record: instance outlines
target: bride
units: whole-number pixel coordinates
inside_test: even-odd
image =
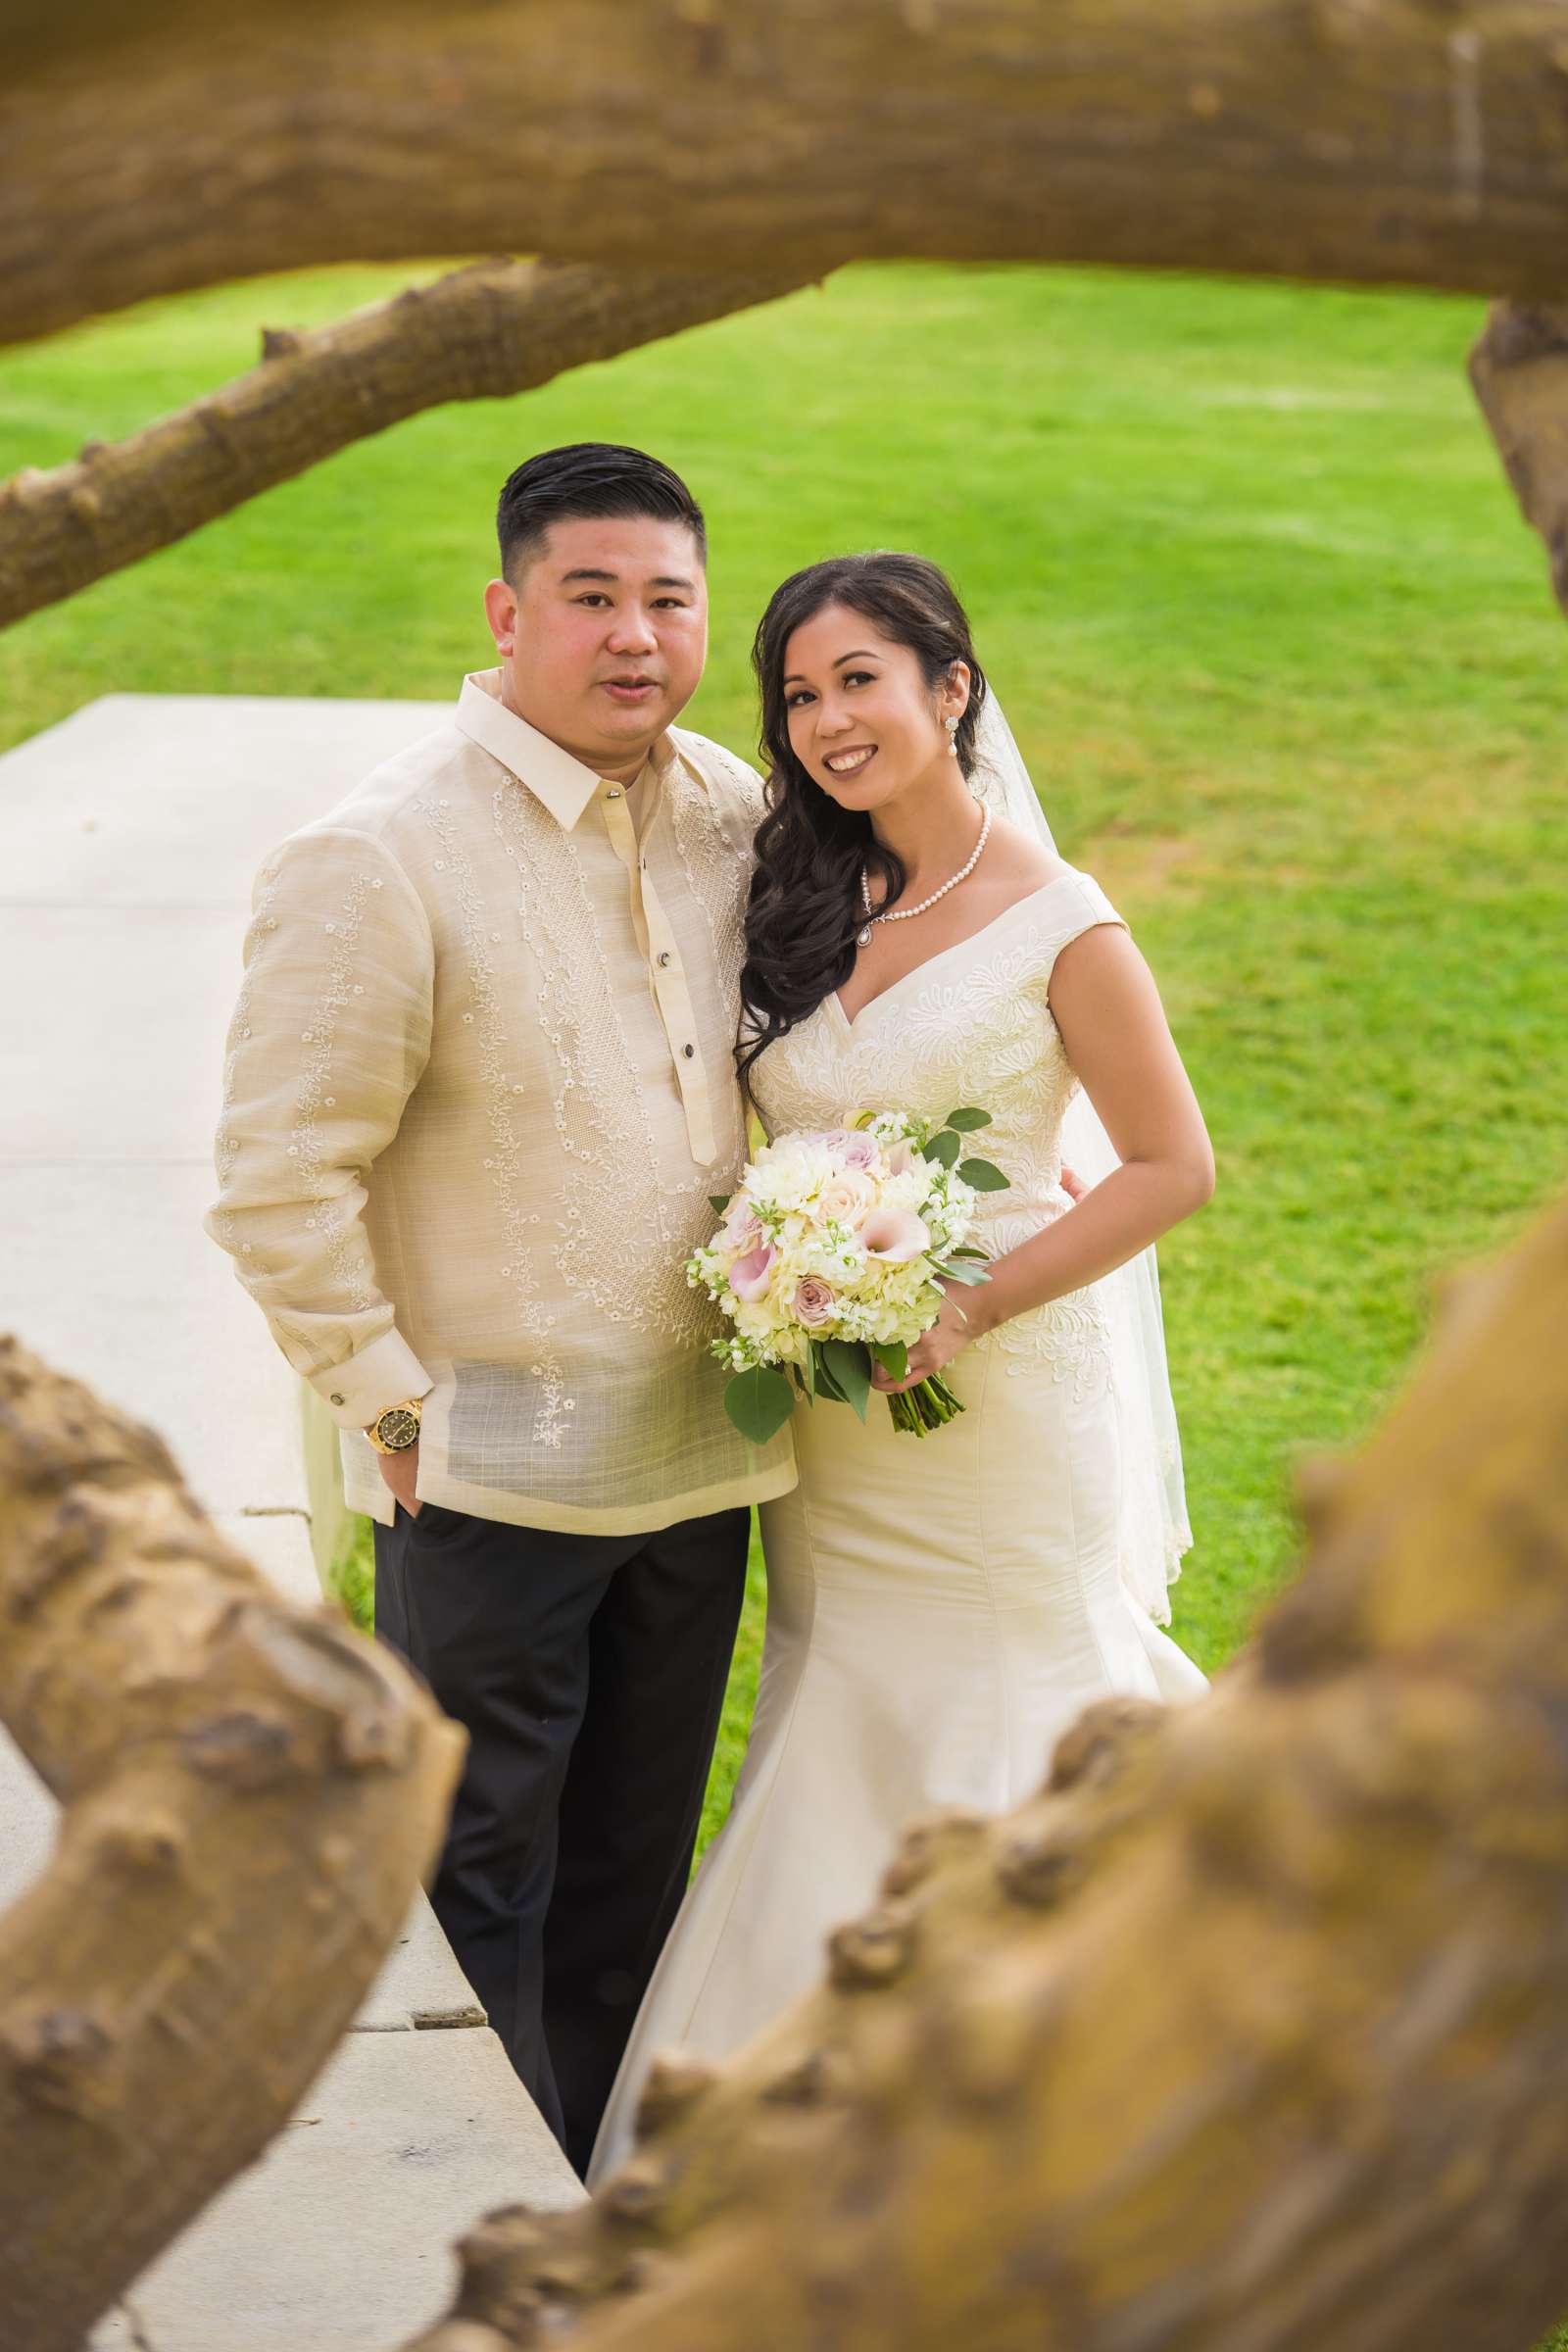
[[[1040,1786],[1055,1740],[1090,1701],[1116,1692],[1186,1701],[1206,1686],[1168,1635],[1166,1588],[1188,1541],[1151,1244],[1210,1197],[1214,1169],[1206,1132],[1147,966],[1099,884],[1057,858],[1026,772],[987,687],[956,594],[936,566],[910,554],[872,554],[815,564],[783,583],[763,615],[754,651],[771,776],[747,924],[742,1072],[767,1134],[850,1125],[863,1109],[907,1108],[940,1123],[959,1104],[992,1112],[983,1147],[1010,1186],[979,1197],[990,1283],[951,1292],[940,1319],[909,1354],[905,1386],[941,1371],[967,1409],[923,1441],[898,1432],[875,1400],[864,1425],[843,1405],[796,1406],[797,1489],[761,1509],[769,1609],[757,1713],[729,1820],[705,1857],[644,2000],[596,2145],[590,2182],[625,2154],[650,2060],[671,2045],[725,2056],[819,1979],[827,1931],[867,1908],[905,1822],[943,1805],[1007,1810]],[[1064,1157],[1092,1186],[1076,1202],[1061,1186]]]

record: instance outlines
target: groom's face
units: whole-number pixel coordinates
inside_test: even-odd
[[[552,524],[543,548],[519,568],[516,580],[492,582],[486,605],[503,664],[506,699],[526,720],[596,771],[621,779],[635,774],[650,747],[685,707],[700,682],[706,658],[708,614],[706,579],[696,541],[686,527],[646,517],[570,519]]]

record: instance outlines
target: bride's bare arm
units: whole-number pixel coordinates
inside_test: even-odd
[[[1152,975],[1127,934],[1116,926],[1097,926],[1063,948],[1053,970],[1049,999],[1068,1055],[1123,1164],[1075,1201],[1074,1209],[991,1264],[987,1285],[951,1288],[940,1321],[909,1350],[906,1379],[896,1382],[879,1369],[872,1374],[876,1389],[896,1392],[937,1372],[968,1344],[1007,1320],[1098,1279],[1128,1260],[1210,1199],[1215,1181],[1212,1151],[1200,1111],[1168,1027]]]
[[[989,1285],[965,1296],[972,1325],[987,1329],[1097,1279],[1133,1256],[1211,1198],[1215,1179],[1212,1151],[1200,1111],[1168,1027],[1152,976],[1127,933],[1114,926],[1098,926],[1063,948],[1052,975],[1050,1002],[1067,1053],[1123,1163],[1065,1216],[994,1263]]]

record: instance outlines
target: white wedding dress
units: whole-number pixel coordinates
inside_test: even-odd
[[[796,1405],[799,1487],[761,1509],[769,1609],[755,1729],[728,1821],[705,1857],[648,1989],[597,2143],[590,2182],[628,2152],[642,2084],[655,2052],[678,2045],[715,2058],[730,2053],[822,1977],[827,1931],[870,1906],[904,1822],[938,1806],[1010,1809],[1041,1786],[1054,1741],[1089,1702],[1116,1692],[1183,1702],[1204,1691],[1204,1678],[1156,1623],[1184,1529],[1171,1538],[1152,1500],[1158,1467],[1140,1458],[1149,1413],[1118,1389],[1117,1318],[1133,1313],[1121,1274],[1011,1320],[959,1353],[946,1372],[966,1412],[925,1439],[895,1433],[882,1396],[873,1395],[865,1425],[844,1404]],[[981,931],[927,959],[848,1019],[834,995],[759,1060],[752,1081],[768,1134],[848,1125],[865,1108],[906,1107],[942,1122],[960,1103],[985,1107],[995,1120],[975,1146],[1009,1178],[1010,1190],[981,1196],[979,1242],[996,1256],[1071,1208],[1060,1183],[1063,1118],[1078,1088],[1046,997],[1055,956],[1087,928],[1120,920],[1093,879],[1070,869],[1006,909]]]

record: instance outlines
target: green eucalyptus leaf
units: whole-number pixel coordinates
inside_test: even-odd
[[[870,1394],[870,1352],[864,1346],[840,1340],[830,1340],[821,1344],[822,1357],[843,1397],[864,1422]]]
[[[811,1352],[815,1390],[816,1394],[832,1401],[849,1402],[834,1377],[824,1355],[824,1342],[811,1342]]]
[[[884,1371],[894,1380],[903,1381],[907,1375],[907,1348],[903,1342],[888,1343],[871,1343],[871,1352]]]
[[[714,1214],[720,1218],[724,1217],[727,1212],[732,1196],[709,1196],[709,1203]]]
[[[961,1148],[958,1135],[949,1130],[944,1130],[935,1135],[924,1149],[924,1156],[950,1169],[955,1165]]]
[[[978,1107],[960,1107],[950,1114],[945,1123],[947,1128],[962,1133],[972,1132],[992,1124],[992,1114]]]
[[[961,1162],[957,1171],[960,1177],[974,1189],[983,1192],[1010,1189],[1009,1180],[991,1162],[978,1158],[969,1158]]]
[[[758,1366],[736,1375],[725,1387],[724,1403],[734,1425],[753,1445],[764,1446],[788,1420],[795,1404],[789,1382],[778,1370]]]
[[[966,1287],[977,1287],[990,1282],[990,1274],[956,1260],[932,1260],[935,1270],[945,1278]]]

